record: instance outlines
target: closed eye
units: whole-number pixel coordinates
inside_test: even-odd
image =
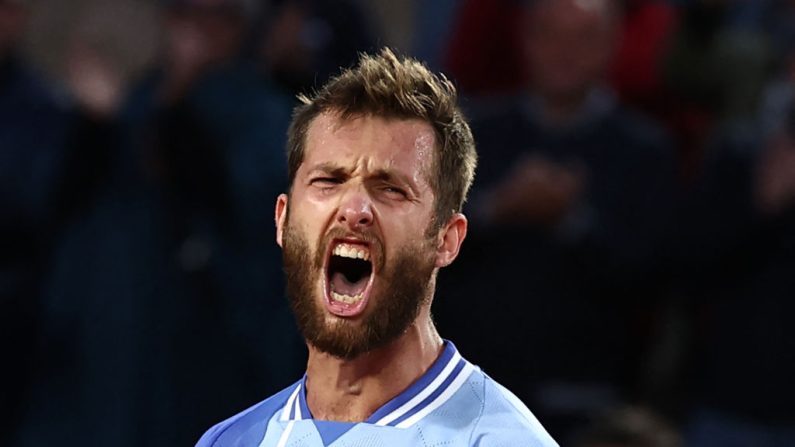
[[[319,178],[314,178],[310,180],[310,184],[322,187],[328,186],[332,186],[337,185],[342,183],[341,179],[333,177],[317,177]]]
[[[320,192],[324,194],[329,194],[333,192],[339,185],[343,183],[342,179],[335,177],[318,177],[310,180],[310,185],[315,188]]]
[[[388,197],[394,199],[406,199],[408,196],[407,192],[403,189],[395,186],[387,185],[380,188],[381,191]]]

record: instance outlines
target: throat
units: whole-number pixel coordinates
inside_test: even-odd
[[[314,418],[318,420],[345,422],[364,422],[384,405],[404,391],[427,371],[440,355],[443,349],[443,342],[430,321],[429,315],[424,314],[419,318],[424,322],[411,325],[404,335],[391,344],[376,350],[364,354],[352,360],[344,360],[320,351],[309,344],[306,386],[307,404]],[[420,326],[430,329],[430,331],[420,330]]]
[[[373,399],[377,394],[371,390],[371,384],[364,385],[364,381],[335,387],[333,386],[327,387],[315,382],[308,378],[306,391],[307,403],[314,419],[328,421],[358,423],[366,421],[384,403],[379,399]],[[363,392],[367,388],[367,393]]]
[[[366,406],[361,398],[357,398],[349,396],[345,396],[323,406],[316,403],[310,406],[314,420],[354,423],[358,423],[365,422],[378,408],[371,409]]]
[[[355,297],[362,294],[366,287],[369,276],[360,276],[351,278],[341,272],[335,272],[331,274],[331,281],[330,283],[332,292],[336,292],[337,294]]]

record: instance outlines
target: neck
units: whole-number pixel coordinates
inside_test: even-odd
[[[400,338],[385,346],[350,360],[344,360],[319,351],[310,344],[307,372],[307,403],[314,419],[348,422],[362,422],[387,402],[402,392],[427,371],[442,351],[442,340],[431,321],[429,308],[423,308],[419,316]]]

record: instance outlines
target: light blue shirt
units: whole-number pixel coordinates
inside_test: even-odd
[[[197,447],[359,447],[424,446],[537,447],[557,447],[556,443],[521,401],[514,395],[461,356],[451,342],[446,341],[443,352],[426,373],[399,395],[392,399],[361,423],[348,423],[314,420],[306,403],[305,386],[306,377],[277,394],[208,430],[198,442]]]

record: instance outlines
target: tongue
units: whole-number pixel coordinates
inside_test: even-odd
[[[355,282],[350,282],[342,272],[334,272],[331,276],[331,288],[335,293],[351,296],[355,296],[363,292],[366,286],[367,276],[363,277]]]

